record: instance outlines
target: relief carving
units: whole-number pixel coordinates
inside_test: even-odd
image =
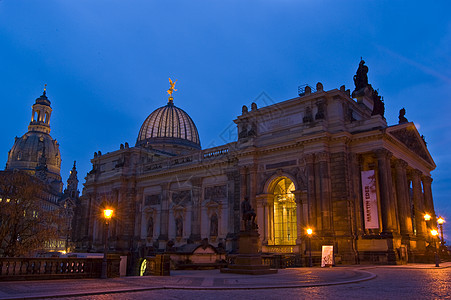
[[[214,200],[222,199],[227,197],[227,189],[226,185],[219,185],[221,186],[216,186],[206,187],[205,190],[205,199],[209,199]]]
[[[181,191],[177,191],[172,193],[172,202],[177,205],[180,205],[191,202],[191,191],[189,190],[183,190]]]
[[[424,145],[418,138],[414,130],[410,130],[407,128],[402,129],[396,130],[391,132],[392,135],[404,144],[412,151],[428,162],[431,163],[431,162],[425,149],[424,150]]]

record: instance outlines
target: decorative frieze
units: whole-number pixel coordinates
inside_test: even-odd
[[[291,161],[286,161],[270,164],[266,164],[265,168],[267,169],[265,170],[272,169],[280,168],[284,167],[296,165],[296,160],[289,160]]]
[[[172,193],[172,202],[177,205],[189,203],[191,202],[191,191],[189,190],[183,190],[181,191],[176,191]]]
[[[216,200],[223,199],[227,197],[227,186],[225,185],[221,185],[217,186],[213,186],[207,187],[205,189],[205,199]]]

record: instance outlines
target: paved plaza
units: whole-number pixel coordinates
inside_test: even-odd
[[[211,299],[219,300],[224,299],[329,299],[356,299],[360,298],[371,299],[451,299],[451,263],[443,263],[438,269],[429,264],[411,264],[404,266],[355,266],[327,268],[302,268],[282,269],[276,274],[256,276],[220,273],[219,270],[195,271],[172,271],[171,276],[165,277],[148,276],[144,277],[125,277],[102,280],[98,279],[0,282],[0,299],[46,299],[50,298],[69,299]]]

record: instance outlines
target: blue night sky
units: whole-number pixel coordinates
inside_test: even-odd
[[[47,95],[52,103],[51,134],[59,143],[63,162],[61,173],[65,182],[76,159],[81,183],[91,167],[90,161],[95,151],[109,152],[119,149],[120,144],[126,142],[134,146],[141,124],[153,110],[167,103],[168,76],[177,81],[174,103],[189,113],[197,126],[203,149],[227,143],[232,120],[241,114],[241,106],[256,101],[261,106],[296,97],[298,85],[322,82],[325,90],[337,88],[344,84],[353,91],[353,78],[362,55],[369,68],[369,81],[384,98],[388,125],[398,124],[398,110],[405,106],[408,121],[413,121],[424,136],[437,167],[432,173],[436,212],[446,218],[451,228],[450,188],[451,176],[451,98],[451,1],[390,1],[292,1],[288,0],[234,1],[138,1],[98,0],[56,1],[0,0],[0,86],[2,93],[2,124],[0,150],[0,162],[4,168],[15,137],[25,134],[31,115],[31,106],[47,84]],[[263,92],[267,95],[263,100],[259,96]]]

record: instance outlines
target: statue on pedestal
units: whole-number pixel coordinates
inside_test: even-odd
[[[244,222],[245,231],[249,231],[253,230],[258,229],[258,227],[255,221],[256,215],[255,211],[254,210],[251,205],[248,197],[245,197],[244,200],[241,205],[242,217],[242,219]]]
[[[378,91],[373,89],[372,94],[373,104],[374,102],[373,110],[371,114],[372,116],[377,115],[381,115],[384,119],[385,107],[384,102],[382,97],[379,94],[378,96]]]
[[[406,112],[405,108],[402,108],[399,112],[399,124],[406,123],[408,122],[407,118],[405,116]]]
[[[357,91],[366,87],[367,85],[368,87],[368,78],[367,74],[369,69],[368,68],[365,64],[365,61],[361,58],[357,72],[353,79],[354,79],[355,87],[355,91]]]

